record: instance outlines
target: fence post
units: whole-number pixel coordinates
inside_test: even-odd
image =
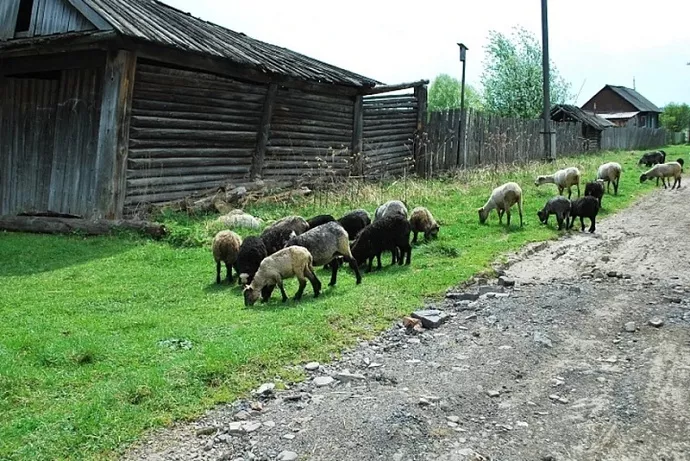
[[[364,167],[363,166],[364,161],[363,154],[363,121],[364,115],[363,96],[358,94],[355,98],[353,114],[353,132],[351,146],[351,154],[353,162],[351,166],[351,170],[352,174],[359,176],[363,174]]]
[[[424,157],[425,149],[425,139],[427,108],[427,89],[425,85],[422,85],[414,88],[414,94],[417,101],[417,123],[414,144],[414,148],[413,156],[415,164],[415,169],[418,174],[426,176]]]
[[[277,90],[277,83],[269,83],[264,101],[261,123],[257,138],[256,150],[252,162],[250,177],[253,180],[262,175],[266,148],[269,140],[271,123]]]

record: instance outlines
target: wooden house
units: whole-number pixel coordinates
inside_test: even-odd
[[[352,152],[361,152],[367,137],[394,136],[400,147],[388,150],[408,154],[400,140],[412,137],[420,119],[415,113],[400,111],[398,100],[376,97],[367,103],[363,96],[411,87],[415,84],[387,87],[374,80],[202,20],[154,0],[1,0],[0,5],[0,215],[43,212],[64,213],[93,218],[120,218],[144,203],[166,202],[223,184],[273,178],[296,178],[313,165],[324,165],[331,170],[347,172]],[[378,110],[381,122],[363,122],[364,106]],[[404,117],[405,123],[383,131],[391,117]]]
[[[660,128],[659,117],[662,111],[655,105],[634,89],[621,86],[607,85],[581,106],[583,110],[610,121],[617,126],[630,126],[656,128]]]
[[[598,116],[588,113],[574,105],[560,104],[554,106],[551,111],[551,120],[558,122],[579,122],[582,127],[582,137],[585,150],[591,150],[595,151],[601,149],[602,130],[616,126],[612,122]]]

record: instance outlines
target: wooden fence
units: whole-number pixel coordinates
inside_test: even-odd
[[[686,134],[683,132],[667,132],[666,139],[666,145],[677,145],[686,143]]]
[[[617,127],[606,129],[602,132],[601,145],[601,150],[625,150],[648,149],[660,147],[666,144],[666,131],[662,129],[647,128],[627,126],[625,127]]]

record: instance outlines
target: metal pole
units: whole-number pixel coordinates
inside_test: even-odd
[[[466,63],[467,62],[463,61],[462,77],[461,86],[461,105],[460,109],[461,111],[460,115],[461,119],[460,122],[459,139],[458,162],[459,164],[460,149],[462,149],[463,155],[463,167],[466,168],[467,166],[467,154],[465,140],[465,105],[465,79]]]
[[[543,61],[542,65],[543,69],[543,104],[544,140],[545,158],[549,160],[553,160],[552,156],[551,145],[550,110],[550,67],[548,37],[548,23],[547,0],[541,0],[542,26],[542,47]]]

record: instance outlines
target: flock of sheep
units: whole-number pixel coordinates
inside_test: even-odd
[[[222,263],[226,266],[228,281],[233,282],[233,268],[238,276],[238,283],[244,286],[244,306],[252,306],[260,297],[264,302],[269,299],[276,286],[280,289],[284,303],[288,298],[282,281],[295,276],[300,284],[294,300],[300,299],[309,280],[316,298],[320,295],[321,284],[314,271],[315,265],[331,269],[330,287],[336,284],[338,270],[343,262],[347,262],[354,273],[357,284],[361,283],[360,267],[368,263],[368,271],[372,270],[374,258],[378,259],[376,267],[381,268],[381,254],[388,251],[392,252],[392,264],[410,264],[412,250],[409,234],[414,233],[412,242],[416,244],[419,233],[424,233],[425,239],[436,238],[440,228],[429,210],[423,207],[415,208],[410,216],[404,203],[394,200],[377,207],[372,221],[367,210],[360,209],[349,212],[337,220],[332,215],[320,215],[308,220],[298,216],[290,216],[273,223],[260,234],[243,239],[233,231],[224,230],[217,233],[211,246],[216,265],[216,282],[221,283]],[[580,197],[580,171],[574,167],[565,168],[551,175],[537,177],[534,185],[555,184],[560,195],[549,200],[537,214],[542,224],[547,224],[551,214],[556,216],[559,230],[572,228],[576,218],[580,218],[581,230],[585,230],[584,217],[591,221],[589,232],[594,232],[596,219],[605,190],[610,193],[611,184],[617,196],[622,170],[620,163],[610,162],[599,166],[596,180],[586,183],[584,196]],[[494,189],[485,205],[478,209],[479,223],[485,223],[491,211],[497,210],[500,224],[505,213],[510,226],[512,206],[517,205],[521,226],[523,226],[522,191],[517,183],[509,182]],[[637,163],[652,168],[641,175],[640,182],[655,178],[667,187],[666,180],[674,179],[673,189],[680,187],[683,159],[666,163],[664,151],[646,153]],[[578,198],[571,202],[573,185],[577,188]],[[568,190],[568,199],[561,195]],[[247,215],[248,220],[256,219]]]

